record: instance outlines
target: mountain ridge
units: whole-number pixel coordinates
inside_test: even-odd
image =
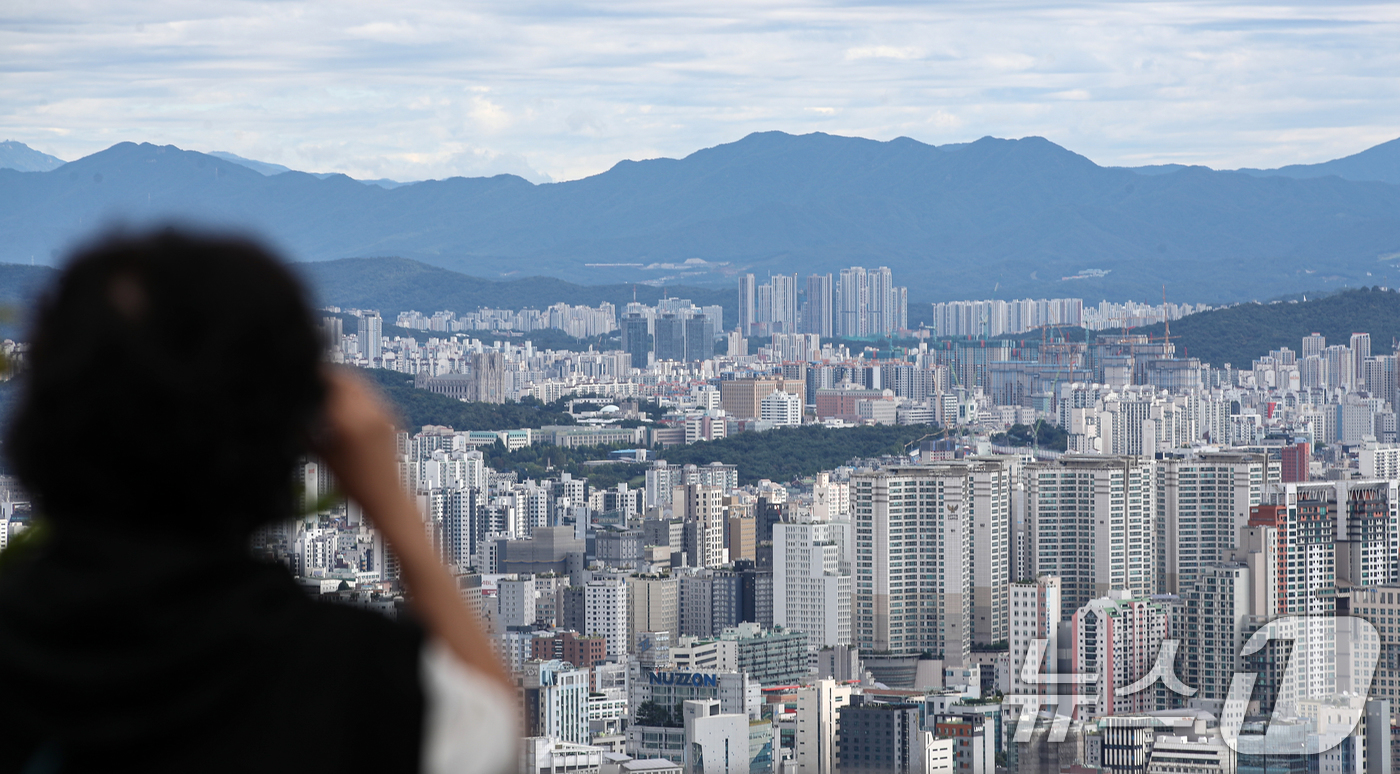
[[[1305,179],[1191,167],[1148,173],[1101,166],[1044,138],[1001,139],[988,137],[955,146],[930,146],[908,138],[880,141],[823,134],[763,132],[674,159],[628,160],[582,180],[537,185],[514,175],[425,181],[387,190],[340,175],[319,176],[295,171],[266,176],[231,161],[174,147],[124,142],[46,173],[0,172],[0,262],[54,261],[97,225],[187,222],[224,229],[251,229],[289,257],[303,261],[391,254],[494,280],[545,274],[581,284],[687,284],[731,287],[737,273],[836,271],[848,265],[889,266],[914,300],[1000,297],[1156,298],[1166,283],[1175,299],[1219,303],[1319,287],[1400,283],[1400,186],[1325,176]]]

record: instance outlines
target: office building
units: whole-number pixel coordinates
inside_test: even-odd
[[[843,774],[899,774],[921,770],[925,757],[925,742],[932,743],[932,734],[921,727],[919,707],[912,704],[887,704],[868,701],[854,701],[839,712],[839,771]]]
[[[695,315],[686,319],[683,324],[685,343],[685,352],[684,359],[688,361],[702,361],[714,357],[715,351],[715,342],[717,335],[717,326],[711,317],[703,315]]]
[[[734,644],[737,671],[747,672],[751,679],[765,686],[793,685],[809,675],[808,657],[808,638],[805,633],[797,631],[787,631],[780,628],[765,630],[757,622],[741,622],[736,626],[725,629],[720,636],[720,641]]]
[[[499,609],[499,623],[505,627],[533,626],[537,619],[536,608],[537,596],[534,577],[529,574],[519,578],[502,578],[497,583],[497,598]]]
[[[1300,441],[1281,449],[1281,482],[1290,483],[1307,482],[1310,478],[1311,444],[1305,441]]]
[[[794,754],[797,774],[837,774],[840,761],[838,757],[838,729],[842,711],[851,704],[852,688],[829,679],[823,679],[797,689],[795,745]]]
[[[803,402],[800,395],[775,390],[768,396],[763,398],[760,403],[760,418],[776,427],[789,426],[796,426],[802,424],[803,408]]]
[[[526,662],[519,682],[526,727],[525,736],[548,736],[577,744],[585,744],[589,741],[588,714],[589,672],[558,660]]]
[[[684,765],[686,774],[749,774],[749,718],[743,713],[722,713],[717,699],[686,700],[682,706],[684,738]]]

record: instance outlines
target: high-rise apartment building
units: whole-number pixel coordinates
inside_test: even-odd
[[[650,322],[646,316],[638,313],[632,313],[623,318],[621,326],[621,348],[630,355],[632,368],[646,369],[650,363],[651,343]]]
[[[851,644],[852,575],[850,562],[851,524],[844,521],[810,523],[779,523],[773,525],[773,546],[774,622],[788,630],[807,633],[809,645],[815,648]]]
[[[1240,550],[1254,549],[1263,554],[1276,552],[1277,584],[1276,613],[1330,615],[1336,610],[1335,592],[1337,575],[1335,538],[1336,532],[1335,514],[1330,520],[1325,507],[1305,499],[1300,509],[1295,493],[1292,505],[1264,504],[1251,510],[1249,546],[1242,546]],[[1283,500],[1282,496],[1276,493],[1269,500]],[[1254,528],[1273,527],[1273,532]]]
[[[360,356],[369,362],[372,368],[382,357],[382,329],[383,321],[377,312],[371,312],[363,315],[358,318],[357,338]]]
[[[1281,469],[1280,482],[1287,483],[1307,482],[1310,478],[1311,444],[1305,441],[1298,441],[1292,445],[1285,447],[1281,450]]]
[[[972,485],[972,551],[973,599],[972,636],[975,643],[988,645],[1006,641],[1008,634],[1008,584],[1011,579],[1011,550],[1010,529],[1013,481],[1016,467],[1021,464],[1017,458],[1009,456],[975,458],[969,469]]]
[[[714,321],[710,316],[702,315],[694,315],[684,320],[685,356],[686,361],[698,361],[710,359],[714,356],[715,342],[717,335],[717,327]]]
[[[754,274],[741,274],[738,281],[738,312],[739,332],[746,337],[753,334],[752,328],[757,319],[757,284]]]
[[[628,584],[623,578],[610,579],[595,579],[586,582],[584,588],[584,618],[585,634],[601,636],[607,639],[607,654],[611,657],[625,657],[629,650],[628,633]]]
[[[835,293],[837,337],[862,337],[868,335],[868,290],[866,270],[861,267],[852,267],[839,273]]]
[[[1290,515],[1301,523],[1325,525],[1307,530],[1335,527],[1330,542],[1335,545],[1335,579],[1356,586],[1373,586],[1400,582],[1400,482],[1392,480],[1354,480],[1280,485],[1279,490]]]
[[[950,666],[965,666],[970,652],[973,579],[970,564],[972,552],[972,484],[968,463],[942,463],[930,466],[892,467],[851,477],[855,534],[855,608],[853,612],[856,645],[863,650],[886,651],[894,655],[915,655],[930,651]]]
[[[725,539],[725,510],[723,501],[724,491],[723,487],[698,484],[685,484],[674,488],[671,500],[674,515],[683,519],[685,544],[690,566],[710,568],[719,567],[728,563],[728,555]]]
[[[468,400],[477,402],[504,403],[506,399],[505,382],[505,362],[504,353],[488,350],[483,352],[472,353],[470,361],[472,381],[469,391]]]
[[[1364,364],[1371,356],[1371,342],[1369,333],[1352,333],[1349,343],[1352,355],[1353,375],[1353,383],[1359,389],[1368,387],[1364,381]]]
[[[1314,357],[1320,357],[1326,346],[1326,338],[1318,333],[1314,332],[1302,339],[1301,352],[1301,358]]]
[[[1026,467],[1027,501],[1036,574],[1052,574],[1061,577],[1064,611],[1068,614],[1115,589],[1126,589],[1139,598],[1155,593],[1154,504],[1153,467],[1151,459],[1132,456],[1093,456],[1067,455],[1054,461],[1033,463]]]
[[[796,333],[798,325],[798,275],[770,275],[769,284],[772,288],[771,295],[770,333]]]
[[[661,314],[654,322],[654,344],[655,360],[660,361],[686,361],[686,344],[685,327],[686,321],[678,314]]]
[[[832,338],[834,329],[833,282],[831,274],[814,275],[807,277],[805,300],[802,310],[802,319],[799,332],[818,335],[824,338]]]
[[[1009,633],[1010,678],[1008,695],[1035,695],[1044,696],[1052,693],[1047,682],[1028,683],[1023,680],[1022,670],[1035,640],[1045,640],[1046,644],[1041,654],[1039,674],[1049,675],[1057,672],[1058,632],[1063,618],[1059,577],[1044,575],[1033,581],[1018,581],[1010,584],[1009,594],[1010,610],[1008,625]]]
[[[1156,462],[1156,592],[1176,594],[1192,585],[1197,572],[1205,563],[1221,561],[1234,546],[1239,529],[1249,522],[1251,507],[1259,505],[1266,485],[1279,482],[1279,464],[1260,454],[1222,452],[1193,454],[1183,457],[1168,457]]]
[[[1268,611],[1255,609],[1257,579],[1250,566],[1242,561],[1204,562],[1181,595],[1185,606],[1185,621],[1173,625],[1173,634],[1179,638],[1182,646],[1183,682],[1198,689],[1195,699],[1222,700],[1227,697],[1231,680],[1238,668],[1239,654],[1254,629],[1255,616],[1266,615]],[[1263,582],[1272,584],[1275,579],[1266,577]]]
[[[1156,690],[1145,690],[1129,694],[1121,690],[1149,674],[1156,663],[1161,644],[1170,631],[1170,613],[1165,604],[1146,596],[1135,596],[1125,589],[1112,589],[1107,596],[1095,599],[1075,611],[1071,619],[1071,659],[1076,675],[1097,675],[1095,682],[1084,684],[1080,690],[1096,698],[1079,711],[1095,718],[1107,715],[1140,714],[1156,710]]]
[[[679,635],[679,578],[667,576],[631,576],[627,578],[628,592],[628,644],[635,646],[638,634],[642,632],[668,632],[673,638]]]

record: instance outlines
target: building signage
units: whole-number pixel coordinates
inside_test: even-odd
[[[718,687],[719,680],[717,674],[708,674],[666,671],[647,671],[648,684],[653,685],[706,687]]]

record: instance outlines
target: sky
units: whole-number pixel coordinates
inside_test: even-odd
[[[1340,158],[1400,135],[1400,4],[1197,2],[789,2],[781,0],[682,2],[464,2],[335,0],[331,2],[8,0],[0,11],[0,139],[14,139],[69,161],[126,140],[232,153],[308,171],[404,180],[514,173],[535,181],[575,179],[604,171],[620,160],[681,156],[759,131],[822,132],[887,140],[904,135],[930,144],[1040,135],[1104,165],[1203,164],[1217,168],[1270,167]]]

